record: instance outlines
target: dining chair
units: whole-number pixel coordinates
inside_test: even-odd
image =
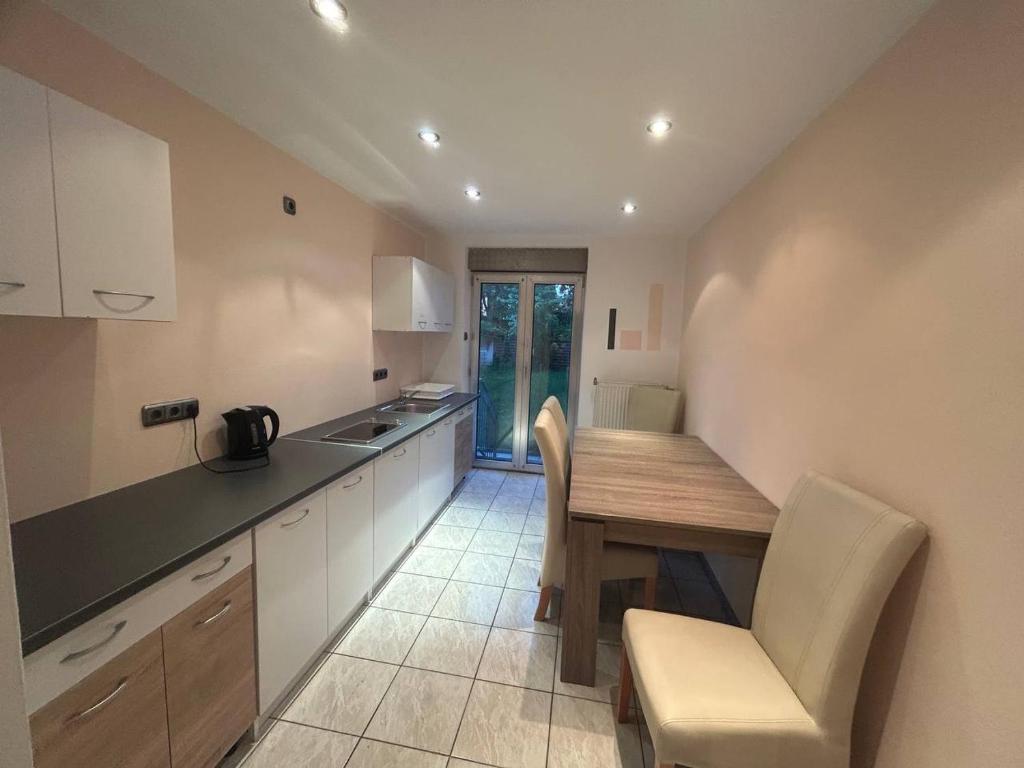
[[[570,447],[570,441],[569,430],[566,417],[559,400],[556,396],[550,395],[542,404],[542,409],[548,409],[554,418],[555,424],[564,447],[566,455],[569,455]]]
[[[534,433],[542,457],[545,481],[547,518],[539,584],[541,588],[535,615],[535,621],[545,621],[555,585],[563,585],[566,557],[568,464],[569,456],[567,440],[563,438],[552,409],[542,407],[535,422]],[[644,608],[653,609],[657,585],[658,559],[656,550],[648,547],[611,543],[606,543],[601,560],[601,580],[645,578]]]
[[[618,719],[626,723],[633,684],[650,729],[659,768],[679,765],[724,768],[849,768],[851,721],[864,662],[882,607],[900,574],[926,535],[925,525],[858,491],[816,472],[807,472],[794,486],[779,516],[767,550],[755,600],[751,630],[682,616],[632,609],[625,612]]]

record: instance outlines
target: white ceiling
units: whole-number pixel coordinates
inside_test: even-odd
[[[381,0],[346,0],[352,29],[341,36],[310,13],[308,0],[49,0],[53,7],[363,198],[416,225],[444,231],[566,233],[690,233],[702,224],[870,65],[931,4],[931,0]],[[643,127],[657,112],[671,117],[676,128],[662,141],[652,140]],[[431,151],[415,139],[420,126],[431,125],[442,134],[442,147]],[[473,204],[461,192],[467,182],[480,186],[485,197]],[[627,197],[639,203],[639,213],[627,219],[617,209]]]

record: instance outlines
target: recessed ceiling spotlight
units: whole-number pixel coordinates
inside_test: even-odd
[[[347,9],[340,0],[310,0],[310,7],[315,14],[324,21],[340,31],[346,31],[348,28],[348,13]]]
[[[481,199],[482,195],[480,189],[473,185],[467,185],[464,190],[464,194],[470,199],[476,201]]]
[[[631,202],[625,202],[621,207],[622,212],[627,215],[632,215],[637,211],[638,207],[635,203]]]
[[[440,143],[440,136],[436,131],[425,128],[419,131],[418,134],[419,139],[425,144],[432,147],[437,147]]]
[[[665,118],[656,118],[646,125],[646,131],[656,137],[661,137],[668,133],[672,128],[672,122]]]

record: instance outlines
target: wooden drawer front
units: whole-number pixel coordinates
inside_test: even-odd
[[[182,612],[163,627],[164,654],[171,755],[174,768],[211,768],[216,765],[257,716],[254,637],[254,613],[251,568],[247,568],[222,586]]]
[[[247,533],[185,567],[25,658],[26,699],[29,713],[33,712],[80,681],[211,591],[251,565],[252,557],[251,534]]]
[[[170,766],[161,637],[158,631],[149,635],[35,713],[30,720],[36,768],[165,768]]]

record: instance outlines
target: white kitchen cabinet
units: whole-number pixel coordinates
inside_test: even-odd
[[[0,209],[0,314],[61,316],[61,302],[53,192],[53,175],[47,111],[47,90],[44,86],[0,66]]]
[[[428,526],[434,515],[451,494],[453,487],[453,466],[455,450],[454,439],[454,428],[455,418],[453,414],[421,433],[419,472],[419,504],[418,531],[422,532]]]
[[[371,588],[373,580],[374,466],[371,461],[326,488],[327,522],[328,625],[330,634],[336,633],[345,621],[364,600]]]
[[[416,535],[419,505],[418,491],[419,479],[420,437],[416,436],[386,451],[374,461],[373,580],[376,584],[390,569],[407,548],[411,545]]]
[[[254,531],[260,712],[265,713],[313,658],[328,639],[327,556],[326,491],[321,490],[260,524]]]
[[[50,129],[54,170],[53,175],[64,316],[149,320],[175,320],[176,298],[168,144],[60,93],[49,91]]]
[[[454,281],[450,275],[422,260],[411,257],[375,257],[373,264],[373,330],[402,331],[446,332],[453,330],[454,310]]]

